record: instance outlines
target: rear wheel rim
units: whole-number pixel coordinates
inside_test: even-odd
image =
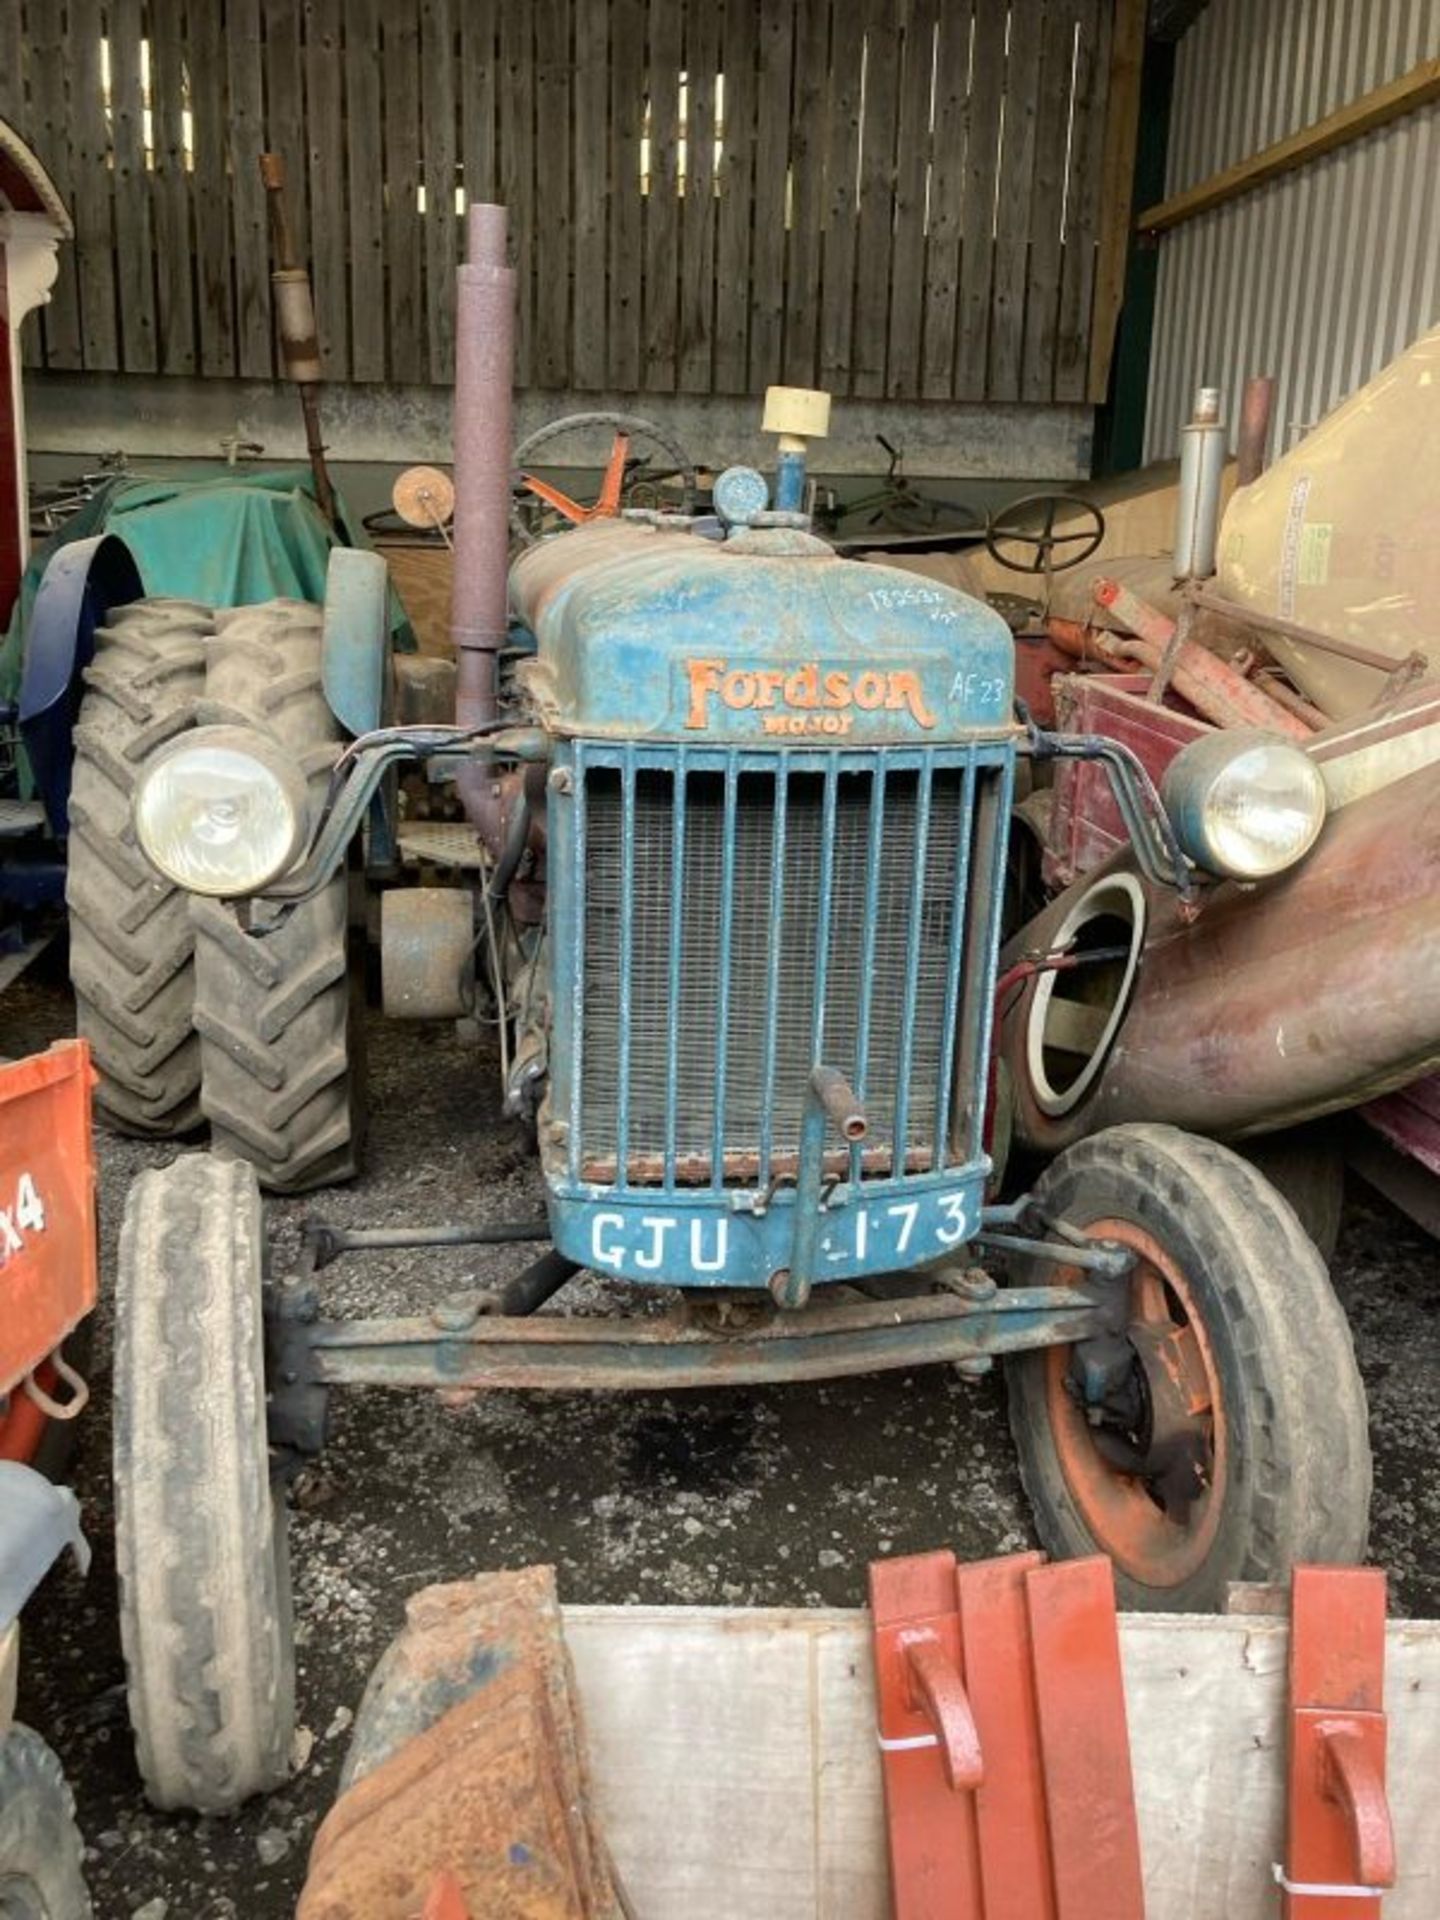
[[[1171,1515],[1143,1476],[1121,1470],[1100,1449],[1094,1429],[1066,1385],[1073,1348],[1051,1348],[1045,1355],[1045,1401],[1058,1463],[1067,1488],[1091,1537],[1125,1574],[1149,1588],[1179,1588],[1201,1570],[1213,1548],[1223,1515],[1229,1476],[1228,1420],[1213,1346],[1192,1285],[1181,1268],[1152,1235],[1128,1220],[1106,1219],[1086,1226],[1089,1237],[1121,1243],[1135,1255],[1130,1298],[1131,1325],[1142,1338],[1165,1343],[1183,1375],[1187,1407],[1200,1467],[1201,1485],[1180,1521]]]

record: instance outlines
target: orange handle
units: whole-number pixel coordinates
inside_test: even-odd
[[[1384,1782],[1360,1732],[1353,1723],[1338,1722],[1322,1729],[1322,1746],[1329,1764],[1328,1795],[1346,1811],[1354,1847],[1356,1880],[1359,1885],[1378,1888],[1393,1887],[1396,1879],[1396,1859],[1393,1827]]]
[[[914,1706],[926,1715],[936,1732],[947,1781],[952,1790],[973,1790],[983,1782],[983,1765],[978,1732],[963,1681],[936,1638],[928,1635],[909,1642],[905,1648]]]

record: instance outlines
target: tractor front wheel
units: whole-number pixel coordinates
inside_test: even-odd
[[[122,1226],[116,1305],[114,1480],[122,1642],[139,1767],[150,1799],[158,1806],[221,1814],[286,1779],[294,1724],[294,1668],[285,1507],[270,1478],[263,1362],[261,1201],[253,1168],[237,1161],[197,1153],[139,1175],[131,1189]]]
[[[1371,1482],[1366,1404],[1346,1321],[1317,1251],[1289,1206],[1255,1168],[1228,1149],[1164,1126],[1124,1125],[1079,1142],[1057,1158],[1035,1189],[1041,1213],[1095,1239],[1121,1243],[1133,1254],[1126,1328],[1116,1337],[1016,1356],[1006,1364],[1010,1414],[1022,1474],[1042,1544],[1059,1558],[1102,1552],[1111,1556],[1122,1607],[1193,1612],[1222,1607],[1230,1581],[1283,1582],[1296,1561],[1356,1562],[1365,1554]],[[1031,1283],[1055,1282],[1036,1267]]]

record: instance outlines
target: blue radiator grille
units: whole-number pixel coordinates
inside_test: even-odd
[[[623,1185],[765,1185],[794,1176],[808,1073],[817,1060],[841,1068],[863,1098],[872,1124],[863,1148],[834,1147],[835,1172],[861,1178],[925,1172],[978,1159],[1008,768],[1005,748],[759,753],[706,749],[601,748],[577,749],[574,935],[579,965],[570,1090],[571,1173],[584,1180]]]

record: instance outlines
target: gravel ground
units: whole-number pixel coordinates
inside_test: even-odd
[[[108,1310],[101,1304],[93,1408],[83,1421],[73,1473],[96,1558],[84,1584],[67,1567],[53,1575],[28,1612],[21,1712],[58,1747],[75,1788],[99,1920],[277,1920],[292,1913],[314,1827],[332,1800],[353,1711],[370,1668],[401,1621],[404,1597],[426,1582],[541,1560],[556,1565],[563,1599],[573,1602],[856,1606],[871,1556],[952,1544],[961,1555],[1015,1550],[1033,1540],[1010,1449],[999,1382],[965,1386],[945,1368],[834,1385],[662,1397],[496,1395],[451,1412],[426,1395],[374,1392],[338,1396],[331,1448],[298,1487],[290,1532],[296,1591],[302,1762],[288,1788],[227,1822],[155,1815],[142,1800],[128,1736],[117,1631],[109,1480]],[[1335,1269],[1370,1394],[1377,1472],[1372,1550],[1391,1571],[1395,1611],[1440,1615],[1440,1476],[1433,1439],[1440,1422],[1440,1260],[1433,1245],[1364,1191],[1352,1195]],[[351,1224],[521,1216],[535,1211],[540,1183],[496,1110],[489,1056],[462,1048],[445,1029],[400,1029],[376,1021],[369,1042],[373,1113],[367,1176],[349,1190],[274,1205],[281,1261],[294,1250],[300,1220],[313,1211]],[[515,1251],[350,1257],[325,1274],[327,1305],[353,1313],[413,1302],[515,1269]],[[4,1052],[24,1053],[70,1031],[71,1006],[62,982],[33,972],[3,1002]],[[100,1138],[104,1273],[109,1275],[128,1180],[174,1150]],[[605,1304],[605,1289],[585,1281],[579,1310]]]

